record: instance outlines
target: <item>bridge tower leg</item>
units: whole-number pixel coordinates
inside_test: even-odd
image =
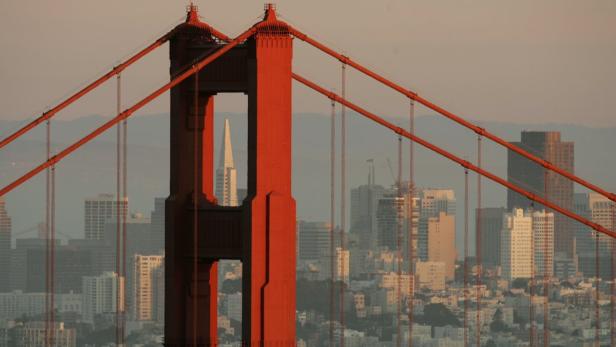
[[[253,344],[264,341],[266,345],[295,346],[295,203],[291,190],[292,157],[291,86],[292,37],[281,27],[274,27],[257,33],[254,39],[254,59],[251,63],[254,72],[249,82],[248,147],[248,193],[251,200],[245,212],[251,230],[244,254],[243,281],[243,312],[249,312],[250,319],[243,322],[244,342]],[[275,22],[275,16],[271,8],[265,20]]]
[[[295,346],[295,204],[291,190],[292,121],[291,116],[291,82],[292,39],[287,26],[277,20],[273,6],[268,4],[264,21],[258,24],[256,33],[244,43],[237,46],[198,73],[197,80],[190,78],[171,90],[170,139],[171,143],[170,180],[170,195],[166,202],[165,299],[165,343],[166,347],[187,346],[212,346],[217,344],[217,264],[220,259],[239,259],[243,262],[242,311],[242,338],[245,346]],[[218,206],[213,190],[213,150],[214,96],[220,92],[244,93],[248,100],[247,120],[248,130],[247,149],[248,155],[247,196],[240,207]],[[220,47],[222,43],[212,37],[191,7],[186,23],[180,25],[170,40],[171,75],[175,74]]]

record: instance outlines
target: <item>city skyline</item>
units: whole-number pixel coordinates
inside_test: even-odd
[[[616,199],[616,168],[610,148],[616,146],[609,103],[603,95],[613,89],[607,69],[616,25],[609,19],[616,6],[593,0],[583,5],[570,0],[549,0],[539,5],[523,0],[516,6],[479,3],[457,8],[427,2],[392,0],[385,4],[353,4],[335,30],[327,25],[327,14],[308,27],[327,31],[332,43],[293,21],[292,11],[323,9],[339,18],[338,3],[325,8],[319,4],[278,6],[267,2],[252,26],[238,35],[228,29],[252,6],[246,6],[224,25],[207,20],[212,13],[189,1],[183,16],[164,35],[114,64],[105,74],[28,122],[0,120],[8,135],[1,135],[0,190],[0,281],[0,346],[41,347],[212,345],[231,347],[256,344],[307,347],[390,347],[599,346],[616,344]],[[63,71],[62,80],[78,80],[79,73],[96,66],[110,40],[90,40],[93,21],[82,31],[74,30],[70,48],[62,39],[51,49],[38,24],[65,18],[64,24],[78,23],[64,12],[52,12],[23,31],[23,37],[6,36],[7,62],[23,56],[14,66],[44,57],[53,71]],[[128,33],[114,42],[114,53],[126,45],[137,22],[145,32],[159,14],[123,27],[121,19],[106,34]],[[65,56],[55,69],[53,57],[96,41],[101,53],[82,64],[80,55]],[[11,97],[29,77],[24,72],[3,97],[9,97],[5,112],[23,112],[23,99]],[[358,36],[356,30],[343,41],[353,54],[337,44],[348,29],[363,21],[392,34],[386,38],[376,30]],[[2,4],[0,10],[26,9],[23,18],[38,17],[46,6]],[[30,106],[40,104],[41,87],[55,79],[43,76],[30,90]],[[23,41],[36,32],[44,55],[28,55]],[[402,14],[412,9],[427,13],[419,21]],[[445,25],[425,27],[434,12]],[[212,5],[221,17],[232,7]],[[87,116],[82,100],[99,116]],[[92,6],[66,3],[64,9]],[[118,5],[113,0],[97,16]],[[129,19],[135,12],[130,8],[122,12]]]

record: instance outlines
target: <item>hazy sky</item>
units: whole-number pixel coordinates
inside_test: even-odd
[[[356,59],[455,112],[468,118],[528,122],[561,122],[586,124],[592,126],[616,125],[616,0],[524,0],[496,1],[492,0],[350,1],[277,1],[278,9],[284,19]],[[26,119],[52,105],[84,83],[92,80],[122,59],[166,31],[184,18],[186,1],[136,0],[111,0],[101,1],[67,0],[42,1],[4,0],[0,2],[0,89],[1,119]],[[235,35],[258,19],[263,9],[263,2],[226,0],[222,1],[197,1],[203,19],[230,35]],[[124,105],[128,106],[163,83],[168,73],[168,55],[166,46],[137,67],[124,74]],[[407,100],[353,73],[349,74],[348,98],[359,101],[369,109],[391,116],[406,114]],[[296,70],[330,88],[339,88],[339,64],[297,41],[294,64]],[[116,109],[112,83],[86,100],[63,113],[62,117],[70,118],[93,113],[109,115]],[[328,113],[327,102],[299,85],[294,90],[294,110]],[[241,111],[236,98],[221,98],[217,109],[225,111]],[[167,111],[169,101],[164,97],[141,113]]]

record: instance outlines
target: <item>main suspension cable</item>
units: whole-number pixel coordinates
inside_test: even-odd
[[[14,189],[49,167],[57,163],[85,144],[89,142],[119,122],[133,115],[134,113],[165,92],[176,86],[186,79],[206,66],[254,34],[256,27],[252,27],[234,40],[218,49],[215,53],[201,60],[190,69],[184,72],[150,94],[132,106],[97,128],[87,135],[29,171],[8,185],[0,189],[0,197],[5,195]]]

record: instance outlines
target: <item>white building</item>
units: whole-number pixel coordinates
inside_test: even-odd
[[[103,238],[105,229],[105,224],[109,221],[116,221],[118,213],[118,202],[113,194],[100,194],[96,197],[86,199],[84,204],[85,214],[85,238],[99,240]],[[126,214],[128,210],[128,200],[127,198],[120,201],[120,213]]]
[[[542,276],[546,275],[551,277],[554,273],[554,213],[543,211],[533,211],[532,218],[532,224],[534,245],[535,263],[535,272],[536,276]]]
[[[15,319],[24,316],[30,317],[39,315],[45,313],[45,293],[24,293],[20,290],[7,293],[0,293],[0,322]],[[56,293],[54,304],[56,310],[61,313],[66,312],[73,312],[82,313],[82,294],[69,293],[63,294]]]
[[[46,325],[44,321],[35,321],[31,322],[28,322],[16,328],[15,337],[16,346],[27,347],[33,347],[46,346],[47,333],[46,329]],[[53,323],[53,328],[52,332],[53,340],[50,345],[53,347],[76,347],[76,330],[73,328],[65,328],[64,323],[62,322]]]
[[[154,296],[153,289],[153,275],[155,270],[161,267],[164,261],[164,256],[160,255],[141,255],[137,254],[134,258],[133,287],[133,315],[136,321],[149,321],[157,318],[153,315]]]
[[[85,322],[93,323],[94,317],[98,314],[105,314],[117,312],[116,308],[120,308],[121,312],[124,308],[124,279],[120,277],[114,272],[106,272],[99,276],[84,276],[82,279],[83,311],[82,315]]]
[[[349,250],[344,250],[339,247],[337,247],[335,251],[334,262],[334,280],[339,281],[344,281],[345,283],[349,283],[349,275],[350,271],[349,266],[350,253]],[[331,278],[331,270],[330,266],[331,262],[331,257],[328,255],[323,255],[319,262],[319,280],[323,280]]]
[[[219,164],[216,170],[216,185],[215,194],[218,199],[218,204],[222,206],[238,206],[237,187],[237,173],[234,162],[230,131],[229,119],[225,119],[223,136],[219,159]]]
[[[516,208],[510,213],[506,213],[503,222],[503,227],[501,239],[501,262],[503,277],[511,280],[517,278],[531,278],[531,267],[533,250],[532,239],[532,217],[526,213],[522,209]]]

